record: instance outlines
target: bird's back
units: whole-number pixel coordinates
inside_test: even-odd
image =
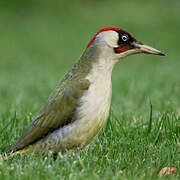
[[[52,93],[44,106],[37,117],[25,130],[14,146],[13,151],[16,151],[34,143],[43,138],[48,134],[59,128],[60,128],[74,121],[75,120],[75,116],[73,115],[76,110],[78,106],[78,100],[81,96],[89,87],[89,81],[84,78],[88,73],[89,68],[91,65],[88,59],[81,57],[80,59],[74,66],[65,76],[60,82],[59,84]]]

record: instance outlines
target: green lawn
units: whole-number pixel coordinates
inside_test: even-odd
[[[119,26],[129,31],[139,40],[165,52],[167,56],[163,57],[148,55],[135,55],[122,60],[115,68],[113,72],[113,95],[111,112],[106,126],[92,143],[78,155],[70,154],[60,157],[55,162],[51,154],[47,157],[38,156],[31,154],[24,156],[17,156],[6,161],[0,159],[0,179],[94,179],[158,179],[157,174],[162,167],[169,166],[176,166],[180,170],[180,59],[179,40],[180,18],[179,14],[180,4],[178,0],[158,0],[147,1],[139,0],[119,1],[115,0],[109,1],[87,1],[83,0],[71,1],[41,1],[24,2],[20,0],[0,5],[0,137],[0,153],[8,150],[26,127],[36,115],[58,82],[78,58],[94,33],[104,26],[114,25]],[[180,179],[179,170],[175,176],[163,177],[159,179]]]

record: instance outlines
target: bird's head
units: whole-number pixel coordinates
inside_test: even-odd
[[[102,56],[109,57],[114,60],[118,60],[117,61],[122,58],[132,54],[143,53],[159,55],[163,56],[166,55],[162,52],[147,45],[145,45],[139,41],[132,35],[126,31],[118,27],[113,26],[109,26],[101,29],[97,32],[91,40],[86,47],[86,50],[93,49],[98,49]]]

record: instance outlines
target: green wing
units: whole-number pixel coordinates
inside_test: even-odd
[[[80,81],[76,81],[72,83],[62,83],[62,86],[57,87],[55,91],[50,97],[47,103],[42,110],[40,114],[25,130],[22,135],[17,142],[14,147],[13,150],[18,150],[23,148],[37,141],[56,129],[62,127],[67,124],[72,122],[76,119],[75,117],[75,113],[76,109],[78,106],[78,100],[82,95],[88,88],[90,84],[88,80],[82,80]]]

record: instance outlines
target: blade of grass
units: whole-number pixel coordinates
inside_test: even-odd
[[[152,126],[152,105],[151,100],[149,100],[150,108],[149,122],[148,124],[147,135],[151,132]]]

